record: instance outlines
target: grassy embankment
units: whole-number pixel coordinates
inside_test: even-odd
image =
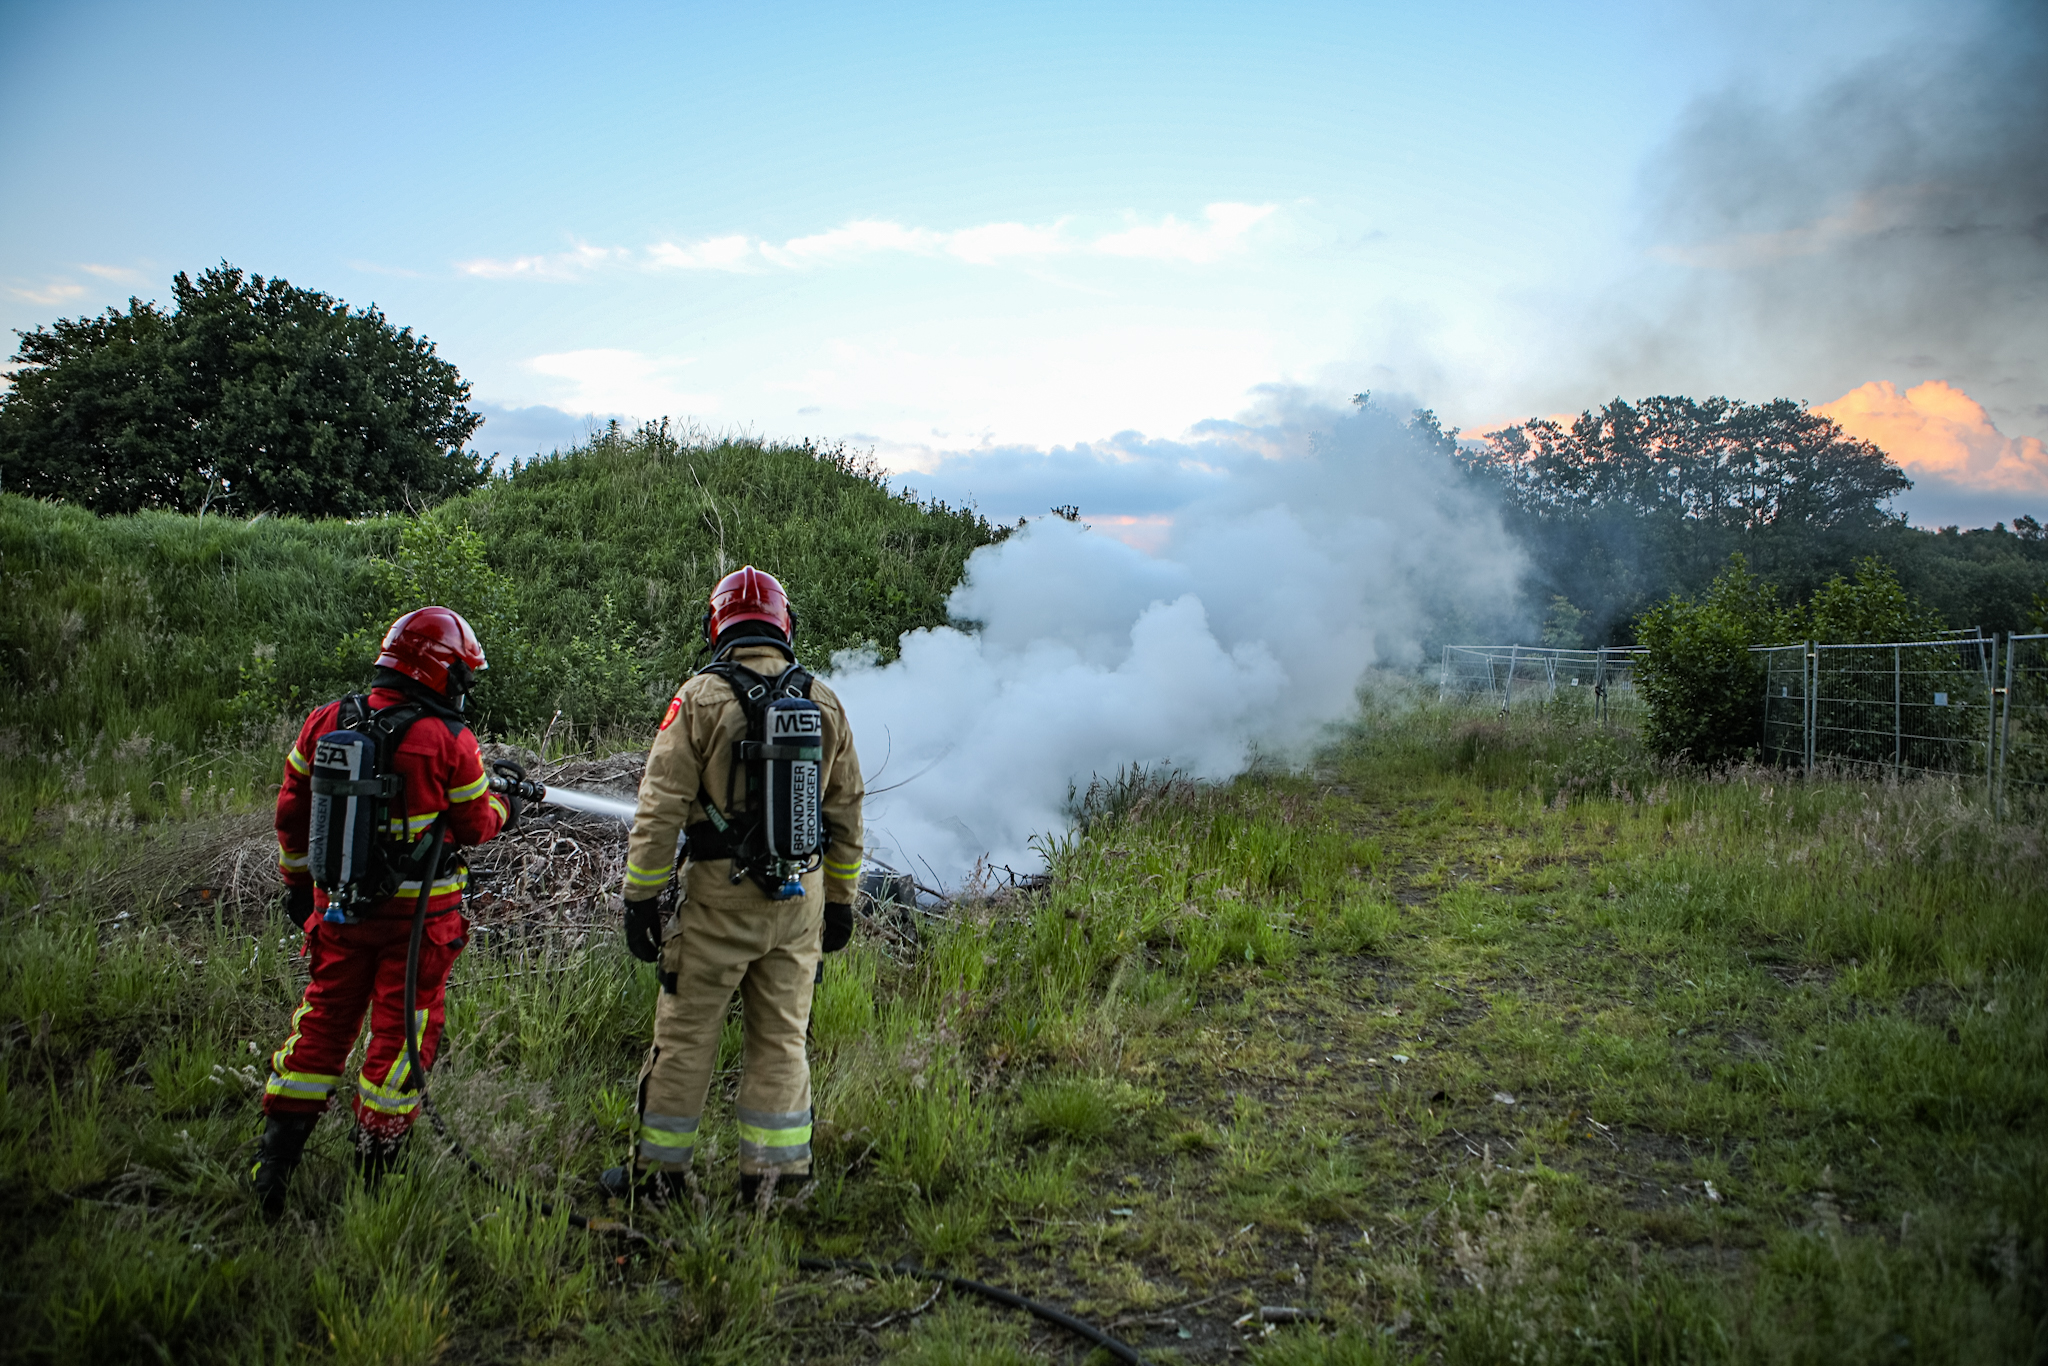
[[[1261,1361],[1979,1361],[2041,1356],[2048,1261],[2048,872],[2038,824],[1995,825],[1942,784],[1804,783],[1757,771],[1715,781],[1648,766],[1630,744],[1562,711],[1497,723],[1392,703],[1368,710],[1311,768],[1206,790],[1139,782],[1096,793],[1085,830],[1053,844],[1047,892],[967,904],[912,948],[874,932],[830,964],[815,1016],[821,1182],[809,1206],[761,1227],[723,1212],[646,1219],[675,1249],[645,1256],[532,1216],[435,1159],[369,1197],[348,1182],[345,1120],[324,1124],[284,1225],[263,1228],[240,1189],[265,1055],[283,1032],[300,982],[293,935],[261,898],[262,794],[195,774],[189,799],[139,792],[114,739],[58,759],[87,784],[15,795],[0,923],[0,1290],[15,1330],[0,1355],[63,1359],[1018,1361],[1081,1355],[1008,1312],[940,1299],[912,1280],[865,1284],[798,1273],[799,1252],[923,1259],[1111,1320],[1157,1360],[1215,1361],[1248,1344]],[[654,984],[605,932],[474,949],[458,968],[436,1097],[496,1171],[594,1210],[591,1174],[622,1151]],[[716,1098],[705,1156],[713,1195],[732,1189],[730,1106]],[[1300,1305],[1324,1317],[1262,1338],[1231,1323],[1256,1303]],[[188,599],[215,593],[195,556]],[[150,697],[130,676],[104,696]]]
[[[692,666],[703,599],[724,570],[748,561],[776,570],[791,590],[812,657],[871,641],[890,651],[904,631],[945,621],[944,603],[970,550],[999,534],[971,512],[891,493],[871,469],[843,451],[741,442],[686,444],[655,428],[603,434],[584,447],[535,462],[423,517],[314,522],[153,514],[101,519],[75,509],[0,494],[0,650],[14,685],[9,715],[0,724],[0,849],[23,840],[33,811],[97,809],[106,819],[162,818],[207,795],[274,781],[277,719],[365,681],[378,634],[397,612],[438,600],[469,614],[494,662],[472,707],[483,730],[534,739],[560,708],[556,733],[586,739],[615,725],[639,729]]]

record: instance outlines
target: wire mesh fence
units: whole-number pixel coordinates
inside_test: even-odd
[[[1809,746],[1812,733],[1812,686],[1808,645],[1802,644],[1774,647],[1753,647],[1753,652],[1763,660],[1765,677],[1763,725],[1765,758],[1778,763],[1794,763],[1807,768],[1814,760]]]
[[[1932,772],[1989,777],[1994,769],[1996,685],[1992,669],[1997,642],[1987,637],[1878,645],[1820,645],[1816,647],[1813,747],[1840,762],[1887,767],[1899,774]]]
[[[1756,649],[1764,665],[1763,730],[1767,758],[1811,768],[1819,761],[1905,773],[1939,773],[1995,779],[1998,751],[1997,641],[1992,637],[1957,634],[1939,640],[1872,644],[1804,644]]]
[[[1584,650],[1511,645],[1451,645],[1444,648],[1439,698],[1488,704],[1505,714],[1519,702],[1554,701],[1561,697],[1582,699],[1603,719],[1613,710],[1635,706],[1634,665],[1641,648]]]
[[[1945,633],[1932,640],[1867,644],[1802,643],[1753,648],[1761,663],[1763,744],[1765,761],[1815,770],[1821,763],[1896,775],[1941,774],[1977,781],[2003,811],[2010,795],[2031,794],[2033,809],[2048,810],[2048,633],[1999,637],[1972,630]],[[1602,718],[1640,703],[1634,680],[1644,649],[1569,650],[1521,645],[1469,645],[1444,647],[1439,699],[1489,705],[1505,716],[1518,704],[1584,697]]]
[[[2030,793],[2036,796],[2048,795],[2048,635],[2014,635],[2007,639],[2003,662],[2004,704],[2000,721],[1999,770],[2001,790],[2006,794]]]

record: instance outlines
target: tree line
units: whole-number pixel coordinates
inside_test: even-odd
[[[2038,617],[2040,593],[2048,582],[2048,535],[2030,515],[1986,529],[1916,530],[1885,505],[1912,482],[1885,452],[1790,398],[1757,404],[1721,397],[1654,396],[1632,403],[1619,398],[1566,424],[1540,417],[1464,442],[1424,410],[1413,420],[1468,476],[1498,498],[1506,528],[1527,550],[1531,567],[1525,587],[1549,644],[1572,647],[1636,644],[1643,615],[1662,601],[1702,594],[1738,553],[1751,573],[1793,601],[1805,601],[1867,559],[1888,565],[1906,591],[1947,627],[2024,630]]]

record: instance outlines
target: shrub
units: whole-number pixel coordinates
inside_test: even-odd
[[[1795,619],[1778,603],[1776,588],[1750,573],[1745,557],[1737,553],[1698,602],[1676,596],[1645,613],[1638,623],[1638,636],[1649,652],[1637,671],[1637,687],[1648,708],[1642,737],[1653,753],[1709,765],[1730,761],[1762,746],[1763,665],[1749,647],[1792,639]]]
[[[1711,765],[1735,759],[1762,746],[1764,664],[1750,647],[1810,639],[1833,645],[1928,640],[1943,629],[1940,617],[1906,593],[1893,569],[1874,556],[1858,561],[1853,578],[1833,577],[1801,608],[1780,607],[1776,588],[1751,573],[1743,556],[1737,553],[1698,602],[1676,597],[1646,613],[1638,624],[1639,639],[1650,651],[1638,672],[1638,687],[1650,711],[1642,735],[1653,754]]]

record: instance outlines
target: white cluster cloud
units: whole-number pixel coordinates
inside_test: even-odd
[[[64,305],[87,294],[90,287],[66,276],[51,276],[36,284],[23,282],[8,285],[8,293],[39,306],[47,307]],[[78,263],[75,269],[105,281],[122,284],[145,284],[148,278],[141,271],[128,267],[91,263]]]
[[[465,274],[490,279],[528,279],[561,280],[577,278],[600,266],[628,260],[632,254],[624,249],[600,247],[580,243],[567,252],[529,255],[506,259],[476,259],[461,263],[458,268]]]
[[[1814,410],[1837,421],[1850,435],[1871,441],[1889,452],[1914,479],[1940,479],[1970,489],[2037,495],[2048,494],[2048,449],[2038,437],[2008,437],[1995,426],[1984,407],[1961,389],[1937,379],[1901,391],[1888,380],[1868,383]]]
[[[1071,216],[1041,225],[999,221],[950,231],[904,225],[890,220],[862,219],[822,232],[774,243],[742,234],[727,234],[684,243],[660,242],[641,251],[579,244],[568,251],[503,259],[479,258],[457,264],[462,273],[489,279],[573,279],[607,266],[660,270],[703,270],[733,272],[806,269],[847,264],[886,255],[947,258],[974,265],[1085,256],[1208,264],[1245,250],[1255,229],[1276,214],[1276,206],[1223,202],[1209,204],[1198,221],[1186,221],[1170,214],[1152,223],[1133,219],[1115,230],[1089,235],[1076,230]]]
[[[1428,620],[1453,602],[1486,616],[1509,609],[1521,563],[1496,519],[1387,413],[1319,410],[1280,394],[1276,412],[1257,422],[1209,424],[1203,443],[1216,474],[1207,491],[1163,521],[1163,547],[1156,557],[1076,523],[1046,517],[973,556],[948,609],[974,629],[939,628],[907,635],[893,664],[845,653],[835,659],[831,682],[846,704],[874,793],[867,805],[871,847],[888,863],[957,880],[981,856],[1021,868],[1035,836],[1065,828],[1069,791],[1128,765],[1168,765],[1210,780],[1239,773],[1255,752],[1292,752],[1349,712],[1366,668],[1416,662]]]

